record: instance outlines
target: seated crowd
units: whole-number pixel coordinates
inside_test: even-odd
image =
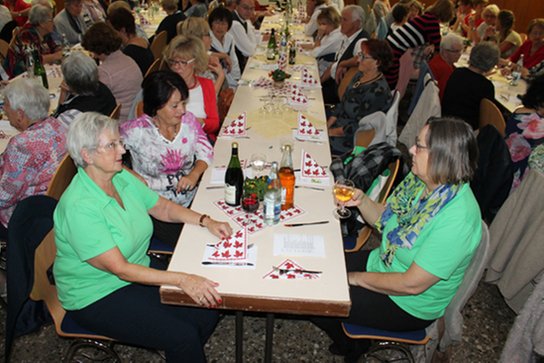
[[[167,361],[205,362],[204,345],[218,323],[217,307],[222,301],[215,282],[201,276],[167,271],[164,265],[146,254],[152,236],[174,246],[185,223],[203,226],[214,236],[225,237],[233,233],[230,225],[190,209],[203,174],[213,163],[215,145],[222,122],[220,108],[228,107],[250,57],[255,56],[261,36],[256,27],[269,11],[255,12],[256,0],[233,0],[208,6],[205,0],[160,1],[166,15],[151,38],[144,33],[127,1],[114,1],[105,9],[100,0],[65,0],[65,8],[55,16],[50,4],[41,0],[28,7],[7,3],[17,28],[3,64],[11,80],[3,90],[5,113],[10,124],[18,130],[0,156],[0,239],[7,240],[10,218],[17,203],[29,196],[44,194],[58,166],[67,153],[73,159],[78,172],[60,200],[54,214],[57,254],[53,272],[61,304],[82,327],[123,342],[163,350]],[[372,201],[360,188],[346,205],[359,211],[365,221],[383,234],[378,249],[346,255],[352,309],[347,319],[318,318],[310,319],[334,341],[329,350],[355,362],[370,346],[345,336],[341,321],[397,331],[423,329],[441,317],[459,287],[481,237],[481,211],[469,184],[476,172],[479,154],[476,136],[480,125],[480,104],[484,98],[497,104],[494,85],[488,76],[495,71],[509,77],[514,70],[529,82],[521,107],[508,115],[504,139],[514,166],[514,189],[527,172],[529,155],[544,140],[544,18],[533,19],[528,26],[526,38],[516,31],[514,12],[482,0],[439,0],[426,8],[416,0],[400,0],[392,7],[387,0],[375,0],[369,9],[327,0],[308,0],[304,32],[314,43],[303,46],[306,54],[317,60],[327,116],[327,130],[332,156],[341,156],[353,152],[355,135],[363,118],[399,106],[394,101],[403,77],[415,79],[425,70],[436,80],[440,117],[425,119],[409,152],[411,168],[383,205]],[[20,76],[29,66],[29,49],[35,49],[43,64],[60,64],[63,80],[58,104],[51,116],[49,93],[42,85]],[[201,308],[176,307],[160,304],[158,286],[165,284],[181,287]],[[157,58],[153,53],[153,41],[165,30],[168,41]],[[469,43],[471,47],[466,66],[456,66]],[[85,51],[67,51],[67,47],[79,44]],[[414,74],[403,73],[405,58]],[[109,117],[120,107],[117,121]],[[128,158],[130,168],[122,164]]]

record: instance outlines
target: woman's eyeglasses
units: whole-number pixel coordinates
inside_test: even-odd
[[[357,53],[357,57],[361,60],[370,59],[375,59],[369,55],[366,54],[362,52],[358,52],[360,53]]]
[[[168,65],[171,67],[186,66],[195,62],[195,58],[192,58],[188,60],[175,60],[171,59],[167,61]]]
[[[419,142],[419,140],[416,136],[415,142],[416,152],[419,152],[423,150],[429,149],[429,147],[424,145],[421,145]]]

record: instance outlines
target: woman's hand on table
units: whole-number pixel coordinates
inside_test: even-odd
[[[198,304],[207,307],[216,307],[217,305],[222,303],[221,297],[215,288],[220,284],[217,283],[198,275],[188,274],[183,274],[183,276],[180,280],[178,286],[194,300]]]
[[[232,229],[230,225],[228,223],[224,222],[217,221],[211,218],[212,217],[206,217],[203,222],[204,226],[208,229],[209,232],[216,236],[221,238],[225,238],[230,237],[232,233]]]

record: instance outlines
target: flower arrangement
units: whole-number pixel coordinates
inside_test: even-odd
[[[271,77],[274,82],[282,82],[291,77],[291,75],[282,70],[278,68],[273,71],[269,72],[269,77]]]

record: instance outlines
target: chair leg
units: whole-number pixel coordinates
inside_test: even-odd
[[[106,343],[101,341],[88,339],[78,339],[71,344],[62,362],[83,362],[87,361],[102,362],[114,362],[121,363],[121,359],[113,348],[114,343],[112,342]]]
[[[365,357],[365,361],[374,362],[372,361],[387,362],[403,362],[414,363],[415,361],[411,352],[409,348],[400,343],[387,341],[379,341],[381,342],[374,343],[366,354]]]

